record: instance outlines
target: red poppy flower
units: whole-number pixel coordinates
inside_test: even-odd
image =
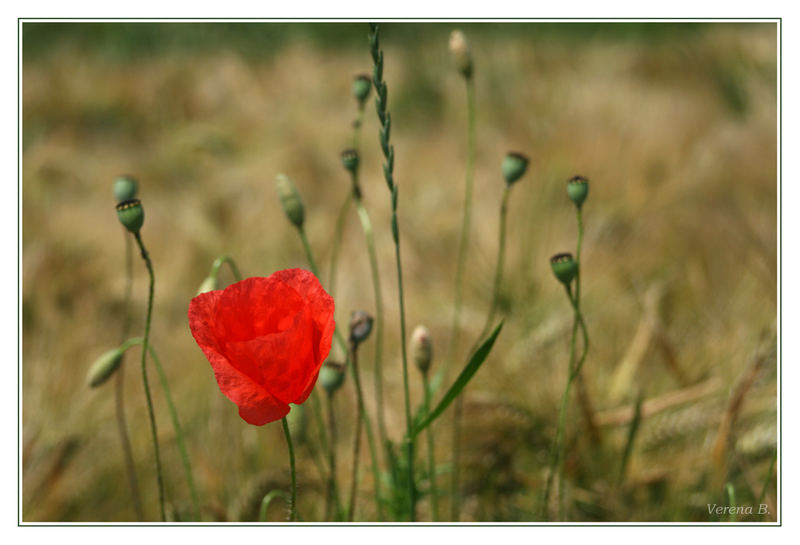
[[[192,334],[211,364],[221,391],[239,407],[239,414],[247,423],[261,425],[283,418],[290,411],[289,403],[298,404],[305,401],[314,387],[322,363],[329,353],[335,327],[334,316],[334,301],[311,272],[299,268],[275,272],[272,276],[248,278],[224,289],[200,294],[191,301],[188,314]]]

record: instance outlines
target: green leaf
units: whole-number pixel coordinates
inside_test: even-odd
[[[420,424],[415,427],[414,432],[415,437],[429,425],[439,416],[440,416],[465,387],[489,355],[495,341],[503,326],[502,320],[490,335],[476,351],[473,355],[470,360],[434,410],[429,413],[427,417]]]

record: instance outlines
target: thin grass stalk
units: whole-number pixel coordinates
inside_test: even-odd
[[[349,351],[346,343],[337,325],[334,331],[334,337],[345,355],[347,359],[346,364],[349,367],[355,383],[357,396],[361,407],[361,417],[364,422],[364,426],[367,436],[367,440],[370,451],[372,465],[375,490],[375,499],[378,511],[380,513],[381,507],[379,487],[379,478],[377,456],[371,424],[366,408],[363,402],[363,391],[362,393],[360,382],[356,376],[353,367],[349,364]],[[318,269],[309,243],[304,229],[299,228],[298,231],[301,238],[308,262],[315,276],[319,277]]]
[[[155,278],[151,260],[138,231],[134,235],[149,274],[148,303],[146,316],[141,365],[143,384],[146,396],[149,417],[155,456],[157,481],[160,512],[162,521],[166,521],[163,477],[159,449],[156,423],[147,374],[146,362],[152,317]]]
[[[297,492],[296,479],[295,456],[289,426],[286,417],[282,417],[282,425],[288,448],[290,462],[291,484],[291,496],[289,518],[290,522],[295,522],[297,517],[296,510],[296,490]]]
[[[412,523],[415,519],[416,494],[414,479],[414,438],[411,411],[408,371],[408,361],[406,343],[406,327],[403,282],[398,220],[397,215],[398,189],[393,179],[394,149],[390,142],[391,118],[387,108],[388,89],[383,79],[383,53],[379,46],[379,29],[377,24],[370,23],[370,46],[374,65],[373,82],[376,92],[376,109],[381,125],[379,136],[381,147],[386,161],[383,166],[384,176],[391,193],[392,214],[391,225],[394,244],[397,275],[400,322],[401,349],[406,423],[406,443],[408,462],[407,466],[409,506],[409,518]]]
[[[115,385],[115,416],[122,449],[126,474],[128,478],[134,510],[138,521],[143,521],[144,517],[141,499],[128,429],[124,403],[124,366],[122,363],[116,372]],[[124,233],[125,243],[125,284],[123,310],[124,315],[122,341],[129,337],[132,320],[130,306],[133,284],[133,242],[126,229]]]
[[[433,426],[431,425],[426,429],[428,448],[428,467],[431,504],[432,520],[435,522],[439,520],[438,503],[438,498],[436,482],[435,457]],[[431,406],[431,399],[430,382],[427,372],[422,374],[423,380],[423,387],[425,395],[424,400],[424,409],[425,415],[429,413]]]
[[[474,85],[472,78],[468,76],[465,80],[467,96],[468,124],[468,144],[465,185],[464,208],[461,233],[459,243],[455,284],[455,294],[453,318],[448,355],[446,362],[445,371],[450,368],[455,357],[455,352],[459,337],[463,287],[463,272],[465,265],[470,231],[476,140]],[[459,519],[459,479],[460,437],[461,417],[463,410],[463,402],[460,396],[456,401],[452,423],[452,449],[453,469],[451,475],[450,491],[451,495],[451,519],[455,521]]]

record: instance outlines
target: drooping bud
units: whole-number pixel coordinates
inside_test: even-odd
[[[121,202],[130,200],[136,198],[138,187],[138,183],[135,178],[124,174],[116,179],[113,184],[113,193],[117,202]]]
[[[577,175],[569,179],[567,186],[567,192],[570,199],[571,199],[579,210],[588,196],[589,190],[589,180],[583,176]]]
[[[358,170],[359,160],[358,152],[354,149],[345,149],[341,154],[342,162],[345,168],[352,173],[354,173]]]
[[[571,253],[560,253],[551,257],[550,261],[552,270],[557,279],[566,286],[569,286],[577,273],[578,267],[577,263],[575,262]]]
[[[364,311],[352,311],[349,327],[350,329],[350,340],[357,345],[366,340],[369,336],[371,332],[374,318]]]
[[[304,204],[294,184],[288,177],[283,174],[278,174],[276,181],[276,186],[281,205],[288,218],[298,229],[302,229],[304,221]]]
[[[136,199],[131,199],[117,204],[116,208],[119,220],[126,228],[130,232],[135,234],[139,232],[143,224],[144,218],[144,212],[140,200]]]
[[[307,421],[305,405],[300,405],[290,404],[290,411],[287,416],[286,416],[292,439],[298,444],[303,444],[306,439],[306,419]]]
[[[411,337],[410,348],[413,360],[418,369],[424,374],[429,370],[433,355],[433,348],[430,334],[426,327],[419,325],[414,330]]]
[[[471,78],[473,71],[473,61],[468,42],[463,32],[459,30],[455,30],[451,32],[449,40],[449,48],[457,68],[464,78],[468,79]]]
[[[506,182],[509,186],[515,182],[525,174],[529,160],[525,155],[517,152],[508,152],[502,163],[502,172]]]
[[[114,373],[119,367],[123,359],[124,350],[118,348],[108,351],[98,357],[91,367],[87,375],[87,382],[90,387],[94,388],[106,382]]]
[[[198,290],[196,295],[201,295],[199,294],[210,292],[218,289],[218,283],[216,277],[212,276],[208,276],[202,283]]]
[[[345,365],[331,361],[326,361],[322,366],[319,373],[319,382],[330,396],[341,387],[345,378]]]
[[[372,85],[372,81],[371,76],[364,74],[360,74],[355,76],[352,87],[353,94],[359,103],[363,103],[369,96]]]

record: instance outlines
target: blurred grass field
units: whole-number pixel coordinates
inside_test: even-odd
[[[591,179],[591,193],[584,208],[583,307],[592,342],[584,374],[602,437],[594,443],[575,402],[568,419],[567,489],[570,521],[716,521],[706,504],[725,504],[724,483],[732,482],[740,505],[755,505],[776,446],[777,183],[777,37],[775,24],[689,23],[392,24],[381,25],[400,197],[399,209],[408,326],[426,324],[435,340],[435,367],[443,363],[450,332],[466,155],[466,114],[463,82],[449,60],[446,41],[452,28],[464,29],[474,52],[478,126],[473,225],[466,272],[460,360],[480,330],[489,304],[503,182],[499,167],[506,150],[518,150],[532,157],[528,173],[512,190],[501,310],[507,322],[492,354],[466,391],[463,521],[536,521],[561,392],[565,383],[571,311],[548,266],[551,254],[575,250],[576,224],[565,181],[576,173]],[[23,24],[23,215],[22,476],[24,521],[135,521],[114,418],[113,384],[90,391],[84,377],[96,356],[119,343],[123,324],[124,238],[113,208],[112,181],[123,172],[137,176],[146,217],[142,235],[155,265],[156,291],[152,338],[166,369],[187,438],[206,520],[248,520],[267,488],[289,484],[285,445],[279,425],[247,426],[216,385],[211,368],[189,334],[187,307],[217,255],[232,255],[246,276],[266,276],[279,269],[306,266],[302,245],[279,207],[273,180],[280,171],[291,177],[305,200],[308,235],[327,280],[333,227],[350,182],[338,154],[349,145],[356,107],[349,91],[353,75],[371,70],[366,23],[244,24],[30,23]],[[387,322],[384,355],[389,434],[398,441],[404,432],[397,298],[388,191],[381,174],[377,119],[370,98],[362,139],[362,191],[375,227]],[[131,350],[124,368],[128,422],[147,519],[158,516],[154,469],[137,353]],[[337,321],[345,325],[352,309],[374,310],[364,236],[353,213],[346,226],[336,289]],[[161,389],[151,378],[172,516],[186,516],[189,497]],[[300,448],[299,509],[308,520],[317,516],[325,492],[307,450]],[[616,483],[632,405],[641,393],[646,407],[624,481]],[[341,478],[345,480],[355,402],[349,382],[337,401],[342,431]],[[148,275],[137,258],[133,293],[135,335],[142,331]],[[450,418],[437,422],[437,458],[444,473],[450,457]],[[715,449],[732,401],[750,378],[722,453]],[[369,471],[362,471],[360,518],[374,520]],[[375,412],[371,361],[361,363],[368,410]],[[773,521],[778,509],[774,477],[765,498]],[[414,406],[423,400],[419,376],[411,372]],[[282,520],[282,508],[275,501],[268,520]],[[423,498],[419,516],[429,521],[428,502]]]

